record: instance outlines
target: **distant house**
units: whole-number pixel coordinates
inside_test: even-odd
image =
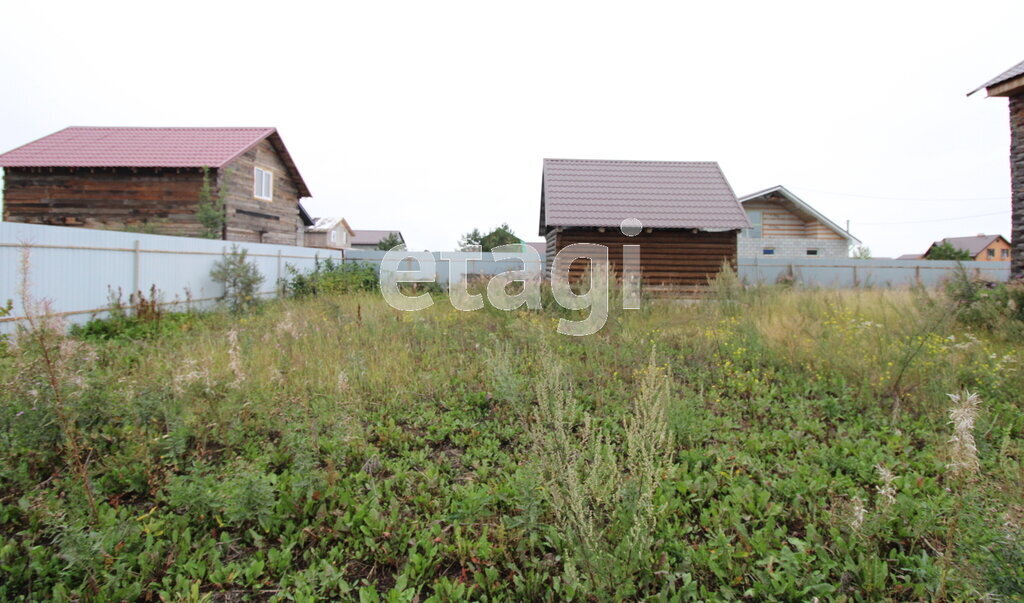
[[[314,219],[314,224],[306,228],[305,241],[305,246],[323,248],[343,249],[351,247],[354,233],[344,218],[337,218],[323,217]]]
[[[212,200],[222,196],[225,202],[221,240],[302,245],[305,227],[313,223],[299,201],[311,195],[276,128],[122,128],[70,127],[0,155],[0,167],[5,168],[3,219],[7,221],[107,229],[140,228],[163,234],[201,237],[206,230],[196,217],[205,176]]]
[[[780,257],[784,258],[811,257],[848,257],[850,246],[861,243],[858,239],[823,215],[783,186],[779,185],[739,198],[752,227],[740,233],[738,244],[740,257]]]
[[[539,255],[543,263],[544,259],[545,260],[547,244],[545,240],[540,242],[524,242],[523,244],[534,249]]]
[[[395,234],[401,245],[405,245],[405,241],[400,231],[394,230],[355,230],[352,240],[352,248],[374,250],[378,248],[378,244],[393,234]]]
[[[642,279],[645,284],[688,287],[702,286],[719,272],[723,264],[736,265],[738,230],[751,226],[717,162],[632,161],[544,159],[540,211],[540,234],[546,238],[546,259],[548,273],[558,251],[573,243],[593,243],[607,246],[612,269],[621,274],[624,245],[640,245]],[[583,261],[572,264],[576,275],[586,268]]]
[[[974,261],[1010,261],[1011,246],[1002,235],[991,235],[979,234],[972,237],[956,237],[943,239],[932,244],[922,257],[927,257],[934,247],[947,242],[955,248],[968,252]]]
[[[918,260],[923,259],[923,256],[920,254],[903,254],[894,259],[901,260]]]
[[[1024,279],[1024,60],[970,92],[968,96],[984,88],[988,97],[1008,97],[1011,136],[1010,153],[1012,198],[1011,207],[1011,238],[1010,269],[1011,279]]]

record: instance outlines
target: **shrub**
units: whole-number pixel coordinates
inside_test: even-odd
[[[82,339],[93,340],[124,340],[128,341],[152,338],[178,331],[195,318],[192,313],[173,313],[164,311],[157,300],[158,295],[154,285],[148,297],[141,292],[131,295],[128,305],[123,302],[120,291],[109,293],[109,303],[106,317],[92,319],[83,325],[73,325],[70,331],[71,335]]]
[[[668,470],[670,453],[666,415],[668,403],[668,382],[663,370],[657,367],[652,353],[647,369],[638,371],[639,391],[630,413],[624,418],[621,431],[623,444],[618,444],[616,435],[598,418],[580,407],[558,361],[549,356],[540,358],[545,373],[537,382],[537,407],[530,427],[533,465],[572,557],[565,559],[566,581],[579,580],[598,592],[615,593],[622,597],[633,596],[640,580],[651,580],[653,534],[660,509],[654,499],[662,477]]]
[[[0,318],[6,317],[10,316],[13,310],[13,300],[8,299],[5,305],[0,307]],[[9,336],[6,334],[0,334],[0,355],[6,350],[6,346],[9,340]]]
[[[265,280],[254,263],[247,261],[247,250],[233,245],[230,252],[225,254],[222,258],[215,263],[210,273],[211,278],[224,287],[224,292],[220,299],[226,303],[232,312],[236,313],[251,307],[258,303],[259,287]]]
[[[953,303],[958,320],[965,325],[993,330],[1007,328],[1016,329],[1024,324],[1024,283],[995,283],[973,278],[965,267],[960,264],[946,284],[946,292]]]
[[[377,271],[372,265],[361,263],[353,263],[337,262],[329,258],[324,260],[317,260],[313,269],[307,272],[301,272],[289,265],[288,270],[292,276],[285,286],[292,296],[297,297],[324,294],[349,293],[359,291],[373,291],[378,288],[379,278]]]

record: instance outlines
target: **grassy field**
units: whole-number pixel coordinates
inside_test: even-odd
[[[701,599],[854,600],[952,600],[1024,597],[1024,414],[1024,358],[1019,331],[969,329],[956,322],[950,301],[938,293],[901,291],[816,292],[772,288],[740,292],[723,283],[718,298],[697,304],[647,303],[642,311],[614,312],[602,332],[582,339],[555,334],[559,312],[457,312],[443,299],[422,313],[397,313],[372,293],[271,302],[246,315],[164,316],[159,326],[65,338],[39,325],[0,358],[0,598],[127,600],[359,599],[364,601]]]

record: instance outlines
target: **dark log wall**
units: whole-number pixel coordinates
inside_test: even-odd
[[[642,277],[645,285],[682,287],[698,287],[706,285],[709,279],[718,274],[723,264],[727,262],[735,269],[737,248],[736,231],[720,232],[707,232],[687,230],[662,230],[644,231],[634,237],[626,237],[616,228],[608,228],[604,233],[594,229],[565,229],[561,232],[547,231],[549,271],[555,254],[567,245],[575,243],[596,243],[608,247],[609,260],[616,275],[621,275],[623,245],[640,245]],[[574,277],[581,276],[588,262],[582,260],[573,263],[570,274]]]
[[[136,228],[163,234],[200,237],[202,230],[194,215],[202,180],[201,171],[197,169],[109,168],[6,168],[5,175],[3,220],[7,221],[120,230]]]
[[[1011,279],[1024,279],[1024,93],[1009,97],[1009,103],[1011,134],[1011,173],[1012,189],[1011,218]]]
[[[268,140],[264,140],[223,168],[218,176],[218,185],[224,188],[226,195],[227,227],[227,240],[293,245],[300,244],[299,233],[303,231],[298,205],[299,200],[297,188],[276,151]],[[254,167],[268,170],[273,173],[273,202],[256,199],[254,195]]]

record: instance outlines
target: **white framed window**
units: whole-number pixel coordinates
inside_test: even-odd
[[[762,234],[763,230],[762,225],[762,210],[751,210],[747,212],[747,216],[753,227],[740,231],[742,235],[749,238],[762,238]]]
[[[337,242],[337,231],[332,230],[330,234],[330,242],[333,244]]]
[[[254,197],[258,199],[269,201],[273,200],[273,175],[270,171],[259,168],[254,168]]]

